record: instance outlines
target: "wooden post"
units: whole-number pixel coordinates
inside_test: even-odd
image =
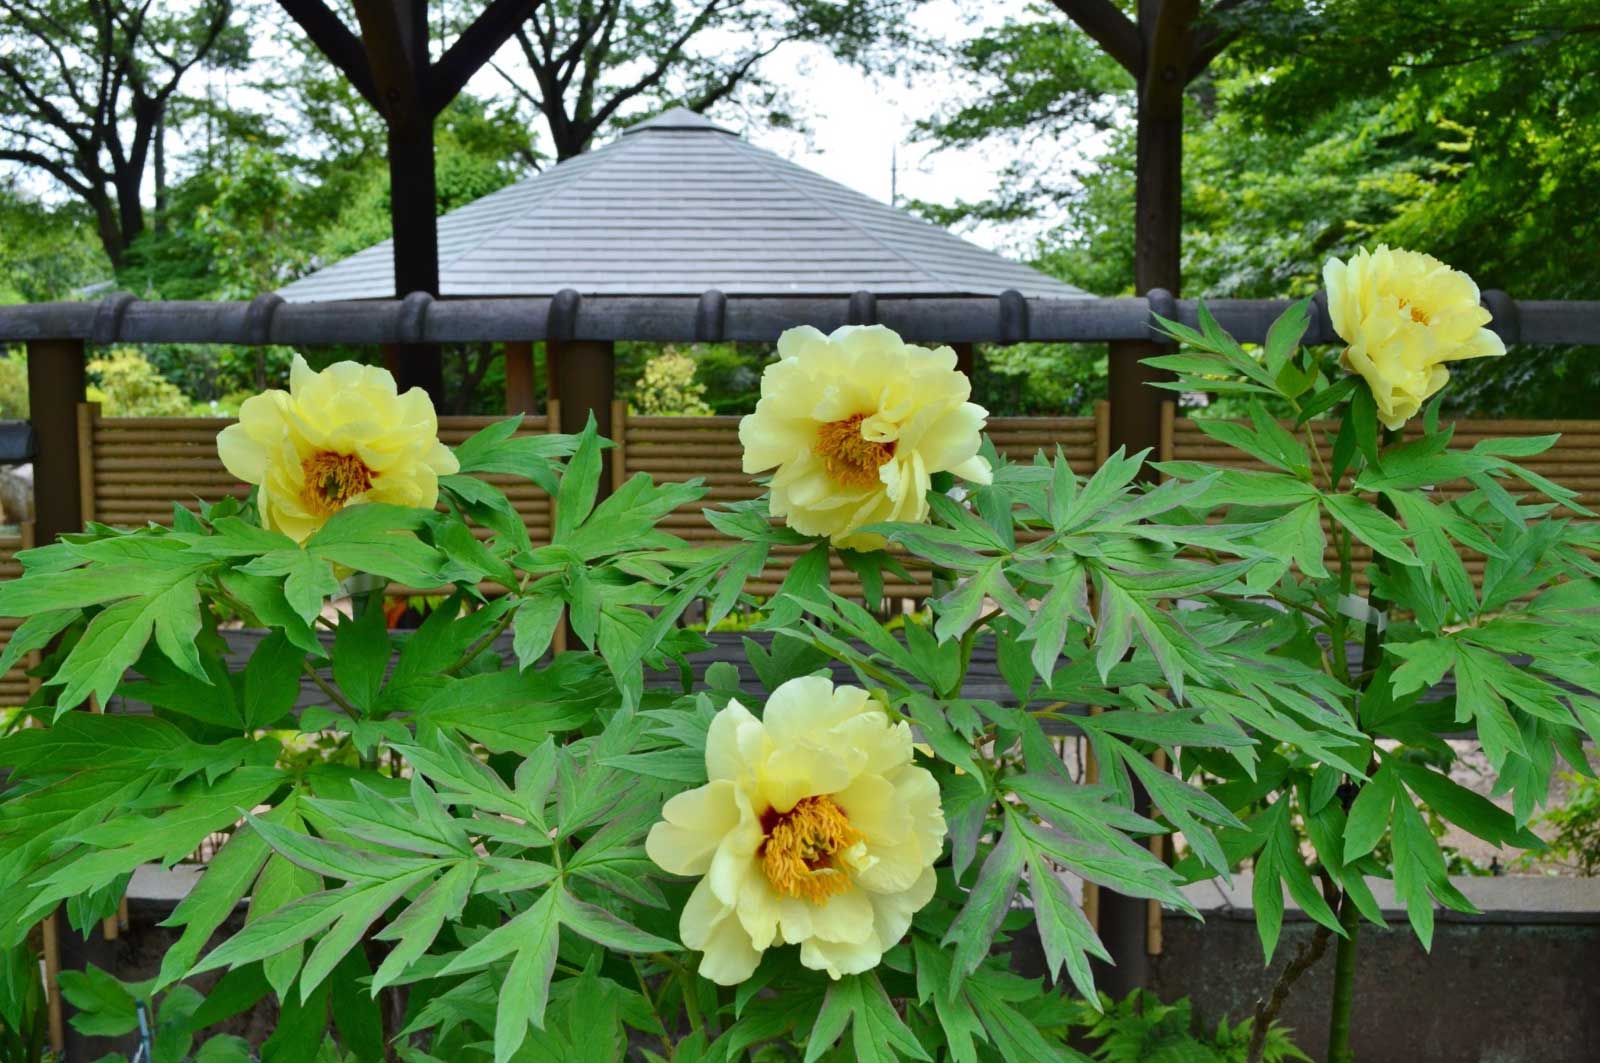
[[[42,931],[46,986],[48,1031],[52,1052],[59,1057],[65,1052],[65,1039],[62,1002],[58,978],[61,968],[59,948],[58,912],[52,912],[43,922]]]
[[[528,341],[513,341],[504,343],[504,360],[506,403],[506,412],[510,414],[519,413],[530,414],[535,412],[536,394],[534,376],[533,345]]]
[[[82,530],[79,437],[77,406],[85,399],[85,370],[84,343],[80,340],[34,340],[27,343],[30,414],[36,437],[38,451],[34,461],[35,506],[35,532],[43,544],[52,543],[62,533]]]
[[[1152,898],[1146,901],[1146,954],[1150,956],[1160,956],[1163,950],[1163,912],[1160,902]],[[1158,859],[1164,862],[1168,860],[1167,840],[1166,836],[1158,834],[1148,838],[1149,851]],[[1156,768],[1164,772],[1169,769],[1169,759],[1165,750],[1158,749],[1151,758]]]
[[[971,380],[975,369],[975,344],[969,342],[949,344],[957,354],[957,369]]]
[[[93,449],[94,432],[101,415],[101,404],[84,402],[77,405],[78,476],[80,504],[80,518],[83,523],[96,519]]]
[[[1100,888],[1098,884],[1084,879],[1082,907],[1087,921],[1098,934],[1100,913]],[[1100,782],[1101,774],[1099,762],[1089,738],[1085,736],[1083,740],[1084,760],[1084,778],[1087,785],[1096,785]],[[1090,709],[1090,715],[1100,715],[1103,711],[1103,707],[1093,705]]]
[[[1134,271],[1134,291],[1141,295],[1160,288],[1176,295],[1180,290],[1183,94],[1197,64],[1193,28],[1199,12],[1199,0],[1138,0],[1136,25],[1140,56],[1127,65],[1137,79]],[[1108,389],[1110,401],[1110,449],[1124,448],[1130,453],[1160,448],[1163,391],[1150,385],[1162,376],[1142,360],[1170,349],[1149,340],[1112,342],[1108,348]],[[1118,999],[1147,983],[1150,915],[1145,902],[1106,891],[1099,900],[1100,934],[1116,964],[1105,972],[1104,989]],[[1136,784],[1136,812],[1149,809],[1149,796]],[[1142,478],[1151,479],[1155,471],[1146,466]]]
[[[613,490],[620,489],[628,477],[626,459],[627,403],[620,399],[613,399],[611,410],[611,427],[614,445],[612,452],[611,482]]]
[[[563,433],[574,434],[581,433],[592,413],[601,437],[613,438],[612,409],[615,387],[614,345],[609,342],[585,341],[547,342],[547,375],[549,379],[549,396],[560,403],[560,428]],[[601,476],[600,496],[609,495],[611,487],[610,474]]]

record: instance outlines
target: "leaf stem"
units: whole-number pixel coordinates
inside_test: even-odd
[[[491,631],[486,634],[480,641],[463,653],[461,657],[444,671],[445,675],[456,675],[492,645],[495,641],[512,623],[517,610],[514,606],[507,609]]]
[[[360,719],[362,712],[351,703],[335,688],[324,679],[311,664],[309,658],[302,658],[302,670],[328,698],[349,714],[352,719]]]
[[[648,982],[636,956],[629,955],[629,962],[637,980],[640,990],[653,1014],[662,1027],[660,1038],[668,1059],[672,1057],[675,1051],[675,1046],[666,1031],[666,1026],[658,1010],[658,1001],[649,987]]]
[[[1347,893],[1340,908],[1340,922],[1344,932],[1336,947],[1333,994],[1330,1006],[1330,1030],[1327,1057],[1328,1063],[1352,1063],[1354,1057],[1350,1048],[1351,1021],[1353,1006],[1356,951],[1360,924],[1358,911]]]

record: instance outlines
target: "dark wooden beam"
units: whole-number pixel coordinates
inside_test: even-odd
[[[1110,0],[1053,0],[1056,7],[1065,14],[1085,33],[1097,42],[1103,50],[1137,79],[1143,75],[1143,44],[1138,27]]]
[[[278,0],[280,6],[301,28],[314,45],[343,73],[352,86],[371,104],[382,112],[382,105],[362,43],[346,26],[341,19],[320,0]]]
[[[428,87],[428,101],[432,114],[436,115],[447,107],[474,74],[491,60],[494,55],[537,10],[540,0],[495,0],[466,28],[433,66]]]
[[[539,341],[547,339],[552,298],[534,297],[441,299],[432,302],[420,318],[401,300],[289,303],[279,305],[265,324],[250,314],[251,302],[131,301],[103,335],[94,331],[103,303],[67,302],[0,306],[0,342],[22,343],[48,339],[95,340],[104,343],[224,343],[244,346]],[[1107,342],[1151,339],[1150,300],[1137,297],[1028,299],[1024,321],[1008,320],[994,296],[921,297],[881,296],[875,300],[875,319],[915,343]],[[568,338],[599,341],[706,342],[702,296],[585,296]],[[1495,316],[1490,326],[1509,344],[1600,346],[1600,300],[1512,300],[1504,291],[1484,291],[1482,300]],[[719,342],[773,342],[786,328],[807,323],[826,332],[849,322],[849,295],[735,296],[721,301],[717,329]],[[1218,299],[1205,302],[1220,324],[1243,343],[1262,343],[1272,322],[1294,303],[1285,299]],[[1337,343],[1324,306],[1316,303],[1305,340],[1309,344]],[[1197,300],[1175,300],[1162,315],[1197,326]]]

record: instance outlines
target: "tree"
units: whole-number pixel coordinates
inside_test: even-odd
[[[775,120],[787,117],[787,101],[760,73],[761,61],[789,43],[820,42],[841,58],[866,60],[883,41],[905,38],[904,17],[913,0],[785,0],[781,2],[747,3],[727,0],[545,0],[536,16],[515,32],[528,73],[496,66],[511,90],[544,119],[560,161],[581,154],[606,124],[627,117],[629,104],[661,105],[676,103],[700,113],[740,92],[754,92]]]
[[[101,244],[113,266],[120,266],[131,243],[147,228],[143,186],[153,154],[159,154],[166,117],[187,74],[201,63],[237,63],[248,43],[230,24],[232,0],[203,0],[177,11],[166,11],[149,0],[136,4],[123,0],[0,0],[0,159],[45,175],[90,207]]]
[[[1468,272],[1485,288],[1502,288],[1524,298],[1579,298],[1600,284],[1598,260],[1568,251],[1600,238],[1591,190],[1600,178],[1600,144],[1591,117],[1600,107],[1600,84],[1586,74],[1600,64],[1600,29],[1589,5],[1570,0],[1513,6],[1484,0],[1373,5],[1347,0],[1312,6],[1290,0],[1248,0],[1230,7],[1215,4],[1200,29],[1228,45],[1186,92],[1180,275],[1188,294],[1229,297],[1295,296],[1315,289],[1326,257],[1380,242],[1426,249]],[[972,88],[921,125],[940,144],[971,145],[1002,137],[1015,149],[998,194],[990,202],[920,206],[936,219],[1047,220],[1052,227],[1034,251],[1039,266],[1107,295],[1135,289],[1136,176],[1140,173],[1132,78],[1084,33],[1063,30],[1053,10],[1041,8],[990,31],[963,47],[958,62]],[[1463,367],[1449,401],[1454,408],[1501,416],[1585,416],[1600,388],[1600,375],[1588,350],[1544,349]]]
[[[53,206],[34,196],[14,191],[8,183],[0,182],[0,303],[46,301],[67,297],[73,290],[103,279],[110,269],[97,239],[86,206],[70,200]]]
[[[1057,19],[1009,20],[997,34],[972,42],[963,54],[966,69],[987,84],[981,100],[940,116],[923,127],[945,143],[974,143],[1001,129],[1033,135],[1110,127],[1132,89],[1135,153],[1131,283],[1136,295],[1158,287],[1177,293],[1181,288],[1182,172],[1185,94],[1237,34],[1235,9],[1257,8],[1266,0],[1218,0],[1203,11],[1199,0],[1138,0],[1133,18],[1111,0],[1052,0],[1074,29],[1064,32]],[[1109,366],[1110,390],[1114,398],[1113,441],[1137,445],[1156,436],[1162,394],[1146,385],[1154,376],[1138,359],[1150,350],[1126,346]]]
[[[322,0],[278,0],[281,6],[383,119],[386,127],[396,295],[420,292],[439,295],[434,144],[434,120],[539,5],[540,0],[491,0],[434,62],[430,57],[431,32],[425,0],[358,0],[355,6],[362,37],[358,38]],[[443,391],[442,365],[437,349],[416,346],[395,351],[395,368],[400,387],[422,386],[438,399]]]

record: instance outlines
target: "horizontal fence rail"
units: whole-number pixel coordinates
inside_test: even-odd
[[[850,296],[741,297],[710,291],[698,296],[583,296],[570,289],[549,297],[437,299],[422,292],[394,300],[291,303],[272,293],[247,302],[142,301],[124,293],[99,301],[0,306],[0,341],[73,340],[94,343],[225,343],[245,345],[404,344],[497,341],[653,341],[666,342],[773,341],[785,328],[806,323],[827,331],[845,324],[885,324],[912,341],[950,343],[1086,342],[1151,340],[1152,313],[1194,325],[1198,303],[1156,288],[1145,297],[1028,299],[1013,291],[991,296],[935,297],[882,296],[863,291]],[[1492,327],[1508,344],[1600,344],[1600,301],[1517,301],[1500,291],[1487,291],[1482,301],[1494,316]],[[1219,322],[1242,341],[1258,343],[1291,300],[1206,300]],[[1336,342],[1322,294],[1315,297],[1307,343]]]

